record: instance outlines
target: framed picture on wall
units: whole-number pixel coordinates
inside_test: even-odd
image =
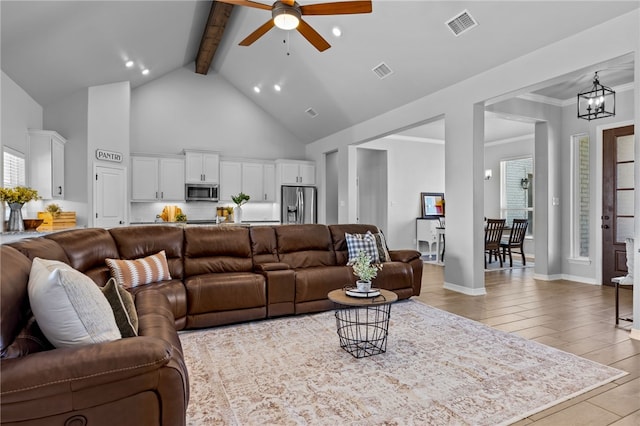
[[[420,198],[421,202],[422,218],[439,218],[445,216],[445,209],[444,194],[442,193],[421,192]]]

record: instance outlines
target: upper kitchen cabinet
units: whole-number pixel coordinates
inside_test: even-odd
[[[242,163],[237,161],[228,161],[224,160],[220,162],[220,183],[219,200],[224,201],[231,201],[231,197],[239,194],[242,190]]]
[[[198,151],[193,151],[185,150],[186,170],[185,179],[187,183],[204,183],[215,184],[219,183],[219,154],[214,152]]]
[[[277,160],[276,162],[278,170],[277,172],[279,183],[283,185],[315,185],[315,163],[307,161]]]
[[[158,157],[143,155],[131,155],[131,201],[185,201],[185,160],[181,157]]]
[[[33,188],[37,190],[39,195],[44,199],[64,199],[65,192],[64,171],[64,155],[66,140],[55,131],[33,130],[28,131],[29,147],[29,162],[30,178],[29,185]]]
[[[275,164],[271,163],[262,163],[244,162],[242,165],[242,184],[243,192],[251,196],[251,200],[260,201],[272,202],[276,201],[275,192]]]
[[[220,160],[220,200],[227,201],[240,192],[242,192],[250,196],[252,201],[260,201],[273,202],[276,200],[275,183],[275,164],[258,161],[242,161]]]

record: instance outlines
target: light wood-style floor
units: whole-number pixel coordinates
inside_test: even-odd
[[[640,425],[640,341],[629,339],[629,331],[615,327],[615,291],[613,287],[584,284],[562,280],[550,282],[533,280],[533,268],[516,269],[485,272],[486,296],[467,296],[443,288],[444,276],[444,267],[425,263],[422,290],[419,299],[431,306],[475,320],[504,331],[514,333],[526,338],[629,372],[627,376],[520,421],[515,425],[592,426],[610,425],[623,426]],[[632,290],[621,290],[621,314],[630,314],[632,303]],[[620,326],[627,327],[629,323],[621,322]]]

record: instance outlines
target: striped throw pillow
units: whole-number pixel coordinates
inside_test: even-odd
[[[121,285],[126,288],[133,288],[142,285],[171,279],[166,258],[165,250],[153,255],[143,258],[133,260],[105,259],[105,261],[110,270],[112,277]]]

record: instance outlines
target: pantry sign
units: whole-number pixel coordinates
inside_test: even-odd
[[[96,152],[96,158],[99,160],[122,163],[121,162],[123,161],[123,157],[122,153],[104,150],[102,149],[97,149]]]

